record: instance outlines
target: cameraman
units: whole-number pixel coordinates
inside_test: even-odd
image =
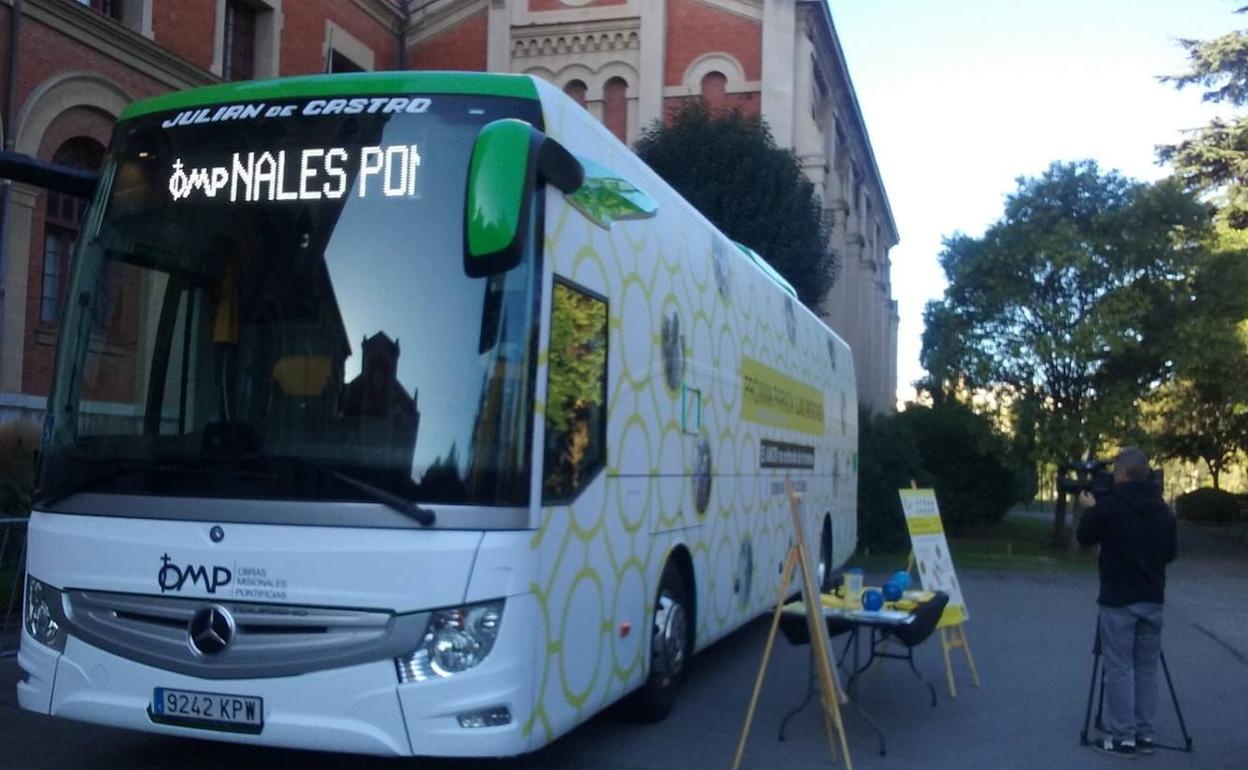
[[[1176,558],[1176,522],[1150,472],[1146,455],[1139,448],[1129,447],[1122,450],[1113,462],[1113,490],[1097,499],[1086,489],[1079,494],[1079,506],[1085,509],[1076,532],[1082,546],[1099,545],[1099,633],[1104,662],[1104,688],[1107,710],[1105,724],[1110,735],[1093,745],[1109,753],[1132,756],[1137,752],[1152,754],[1156,706],[1166,564]]]

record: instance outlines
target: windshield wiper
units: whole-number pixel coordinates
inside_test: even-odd
[[[107,470],[94,476],[71,483],[46,493],[34,501],[35,507],[44,507],[52,505],[68,497],[94,489],[119,477],[135,473],[161,473],[170,472],[186,474],[209,474],[248,475],[246,470],[235,468],[221,468],[206,466],[186,458],[155,458],[146,462],[134,462],[126,464],[115,464]]]
[[[427,527],[432,526],[436,520],[435,512],[401,496],[337,470],[304,460],[298,461],[330,476],[336,480],[361,492],[376,502],[383,504]]]
[[[123,466],[115,467],[101,474],[62,487],[43,494],[33,501],[33,508],[45,508],[59,502],[67,497],[84,492],[99,486],[117,477],[127,474],[146,470],[143,466]]]

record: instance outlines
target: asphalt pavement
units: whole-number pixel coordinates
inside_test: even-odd
[[[879,756],[875,736],[852,708],[846,710],[846,726],[854,768],[951,768],[1121,768],[1125,760],[1078,745],[1092,665],[1096,582],[1094,573],[965,572],[960,575],[970,611],[967,633],[983,685],[975,689],[960,657],[955,658],[958,698],[948,697],[939,645],[934,637],[915,651],[918,667],[937,686],[938,706],[931,708],[926,690],[901,662],[890,661],[860,678],[857,703],[883,726],[889,744],[887,756]],[[519,758],[485,761],[393,760],[255,748],[161,737],[57,720],[19,710],[13,688],[19,674],[12,660],[0,661],[0,768],[30,768],[227,768],[231,769],[295,767],[306,770],[390,768],[519,769],[606,768],[659,770],[730,766],[766,636],[766,623],[761,619],[699,655],[677,708],[665,723],[647,726],[622,723],[605,713],[539,752]],[[1163,645],[1195,752],[1163,752],[1131,761],[1160,769],[1241,770],[1248,767],[1248,656],[1248,547],[1219,541],[1200,530],[1183,529],[1180,559],[1170,571]],[[775,739],[782,715],[802,698],[807,674],[807,651],[778,641],[746,752],[746,768],[795,770],[832,766],[818,710],[810,708],[792,720],[785,743]],[[1162,700],[1159,742],[1181,742],[1173,707]]]

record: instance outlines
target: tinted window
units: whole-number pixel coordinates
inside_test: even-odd
[[[607,332],[607,303],[601,298],[562,282],[555,282],[553,290],[548,371],[543,497],[546,503],[572,499],[605,464]]]

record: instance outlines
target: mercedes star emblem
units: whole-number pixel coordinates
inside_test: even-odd
[[[235,633],[235,622],[231,615],[223,606],[212,605],[197,612],[190,621],[188,627],[189,644],[196,653],[203,655],[214,655],[223,651],[231,642]]]

